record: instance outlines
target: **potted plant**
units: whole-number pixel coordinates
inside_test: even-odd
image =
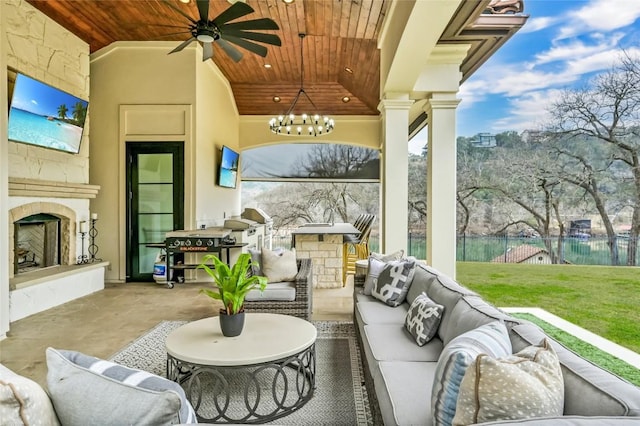
[[[230,337],[238,336],[241,332],[244,324],[244,299],[248,292],[256,288],[263,292],[267,284],[267,278],[263,276],[248,276],[248,272],[251,265],[251,255],[247,253],[242,253],[232,268],[222,261],[214,254],[204,256],[203,261],[198,267],[205,270],[213,279],[216,289],[203,288],[199,291],[214,299],[222,301],[224,308],[220,310],[220,324],[223,335]],[[213,262],[214,268],[207,265]]]

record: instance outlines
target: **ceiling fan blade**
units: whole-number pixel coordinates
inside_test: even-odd
[[[250,6],[243,2],[238,1],[230,7],[215,18],[212,21],[219,27],[227,22],[231,21],[251,13],[255,10]]]
[[[238,22],[219,25],[219,29],[222,31],[229,29],[238,30],[278,30],[279,28],[278,24],[273,20],[269,18],[262,18],[258,19]]]
[[[203,62],[213,57],[213,51],[212,42],[204,42],[203,44],[202,42],[203,52]]]
[[[194,24],[198,23],[192,18],[180,9],[172,4],[170,0],[163,0],[164,2],[174,10],[180,14],[185,17],[191,22]]]
[[[240,51],[225,40],[221,38],[220,38],[215,41],[224,50],[226,54],[234,60],[234,62],[238,62],[242,59],[243,55]]]
[[[196,38],[195,37],[191,37],[191,38],[183,42],[171,51],[169,54],[181,51],[182,50],[188,45],[192,42],[196,40]]]
[[[281,46],[281,40],[277,35],[271,34],[260,33],[243,31],[229,30],[224,31],[220,31],[225,35],[230,35],[232,36],[256,41],[273,45]]]
[[[200,20],[204,21],[208,21],[209,1],[210,0],[197,0],[197,5],[199,13],[200,19]]]
[[[223,34],[221,37],[228,41],[237,45],[243,48],[259,55],[266,58],[267,52],[267,48],[261,45],[245,40],[241,38],[230,35]]]
[[[185,34],[189,34],[192,32],[187,30],[188,31],[184,31],[172,33],[164,34],[158,36],[156,37],[162,38],[177,35]]]

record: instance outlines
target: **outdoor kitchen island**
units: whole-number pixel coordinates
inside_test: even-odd
[[[341,288],[343,282],[342,278],[343,258],[343,236],[347,234],[357,235],[361,232],[350,223],[308,223],[292,231],[292,245],[296,250],[296,258],[312,258],[314,288]]]

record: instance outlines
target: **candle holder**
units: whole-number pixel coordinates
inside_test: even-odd
[[[88,233],[89,235],[89,243],[88,250],[90,258],[89,261],[93,263],[94,262],[100,262],[103,260],[97,257],[96,255],[99,249],[96,243],[95,244],[95,239],[98,234],[96,226],[97,218],[90,218],[90,228]]]
[[[81,254],[82,255],[78,256],[76,264],[81,265],[79,264],[84,264],[89,263],[88,256],[84,254],[85,252],[84,248],[85,242],[85,237],[87,233],[88,232],[84,232],[80,231],[79,233],[81,236]]]

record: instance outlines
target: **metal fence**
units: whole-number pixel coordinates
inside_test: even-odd
[[[567,263],[583,265],[611,265],[611,255],[606,237],[589,237],[581,236],[580,238],[564,237],[558,254],[558,237],[551,237],[547,239],[538,237],[532,238],[509,236],[493,236],[459,235],[457,239],[457,260],[471,262],[489,262],[494,261],[501,262],[552,263],[552,257],[547,250],[546,239],[550,244],[557,263]],[[426,234],[411,232],[408,235],[408,255],[414,256],[419,259],[426,259]],[[273,235],[273,247],[291,248],[291,235],[281,231]],[[620,265],[627,265],[627,258],[628,238],[618,237],[617,242]],[[371,234],[369,243],[371,251],[379,252],[379,242],[378,235]],[[513,250],[517,250],[523,254],[519,257],[515,256]],[[640,250],[635,257],[640,263]]]

